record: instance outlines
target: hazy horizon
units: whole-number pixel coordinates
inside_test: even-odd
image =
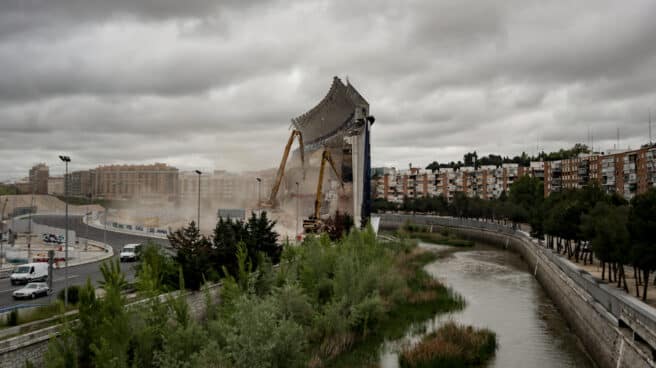
[[[260,0],[252,2],[193,0],[182,2],[139,0],[110,2],[50,0],[0,2],[0,104],[0,181],[22,179],[33,164],[45,161],[54,177],[63,173],[64,166],[56,156],[63,154],[71,156],[70,172],[106,164],[166,163],[183,171],[204,170],[252,171],[277,167],[289,133],[290,119],[307,111],[325,96],[334,75],[348,79],[368,101],[376,121],[372,129],[372,166],[406,167],[461,160],[466,151],[507,156],[568,148],[579,142],[605,150],[614,147],[620,130],[620,148],[636,148],[649,141],[648,112],[656,119],[656,21],[656,2],[634,1],[631,6],[615,1],[548,2],[526,1],[419,1],[405,2]]]

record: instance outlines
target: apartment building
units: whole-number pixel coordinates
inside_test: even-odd
[[[637,150],[632,150],[617,152],[610,152],[606,154],[582,154],[575,158],[544,163],[545,197],[551,193],[569,189],[578,189],[595,182],[599,184],[607,193],[616,193],[629,201],[637,194],[643,193],[656,185],[656,146],[646,146]]]
[[[87,176],[92,182],[92,194],[96,197],[115,199],[140,198],[158,200],[175,200],[178,192],[178,169],[163,163],[157,163],[149,165],[116,165],[100,166],[93,170],[96,174]],[[84,184],[80,183],[80,187],[85,188]]]
[[[35,165],[29,170],[29,174],[30,192],[37,194],[48,194],[48,189],[49,167],[44,163],[40,163]]]
[[[504,164],[499,167],[492,165],[477,167],[443,168],[433,172],[429,170],[410,167],[406,170],[398,170],[394,168],[382,168],[374,169],[373,176],[374,197],[401,204],[404,198],[418,198],[430,196],[442,196],[451,201],[458,192],[463,193],[469,197],[479,197],[485,199],[498,198],[503,192],[507,192],[512,184],[522,175],[529,175],[532,171],[517,164]]]
[[[215,170],[214,172],[208,173],[203,173],[200,178],[200,195],[202,201],[212,207],[227,206],[232,206],[240,208],[257,206],[258,200],[263,200],[268,199],[274,182],[272,171],[233,173],[222,170]],[[194,172],[182,172],[179,176],[179,200],[183,203],[195,203],[198,197],[199,183],[199,175]],[[256,180],[260,177],[260,181]]]

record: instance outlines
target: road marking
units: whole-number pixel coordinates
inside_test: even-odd
[[[19,289],[21,288],[16,288],[12,289],[0,290],[0,294],[3,293],[14,291]]]
[[[57,279],[54,279],[53,282],[58,282],[63,281],[67,278],[61,278]],[[68,279],[76,278],[80,276],[78,275],[72,275],[68,276]]]

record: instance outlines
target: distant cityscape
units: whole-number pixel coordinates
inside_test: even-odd
[[[496,160],[497,156],[484,157],[478,162],[465,154],[465,162],[438,165],[434,163],[425,168],[409,166],[406,170],[392,167],[372,168],[372,197],[398,203],[407,198],[418,198],[430,196],[442,196],[451,201],[457,193],[484,199],[499,198],[504,192],[508,193],[512,184],[520,177],[529,176],[543,180],[545,197],[554,192],[579,188],[596,182],[608,193],[616,193],[628,200],[656,185],[656,145],[645,145],[639,149],[607,152],[576,152],[571,158],[554,160],[542,154],[539,161],[530,161],[525,157],[516,157],[513,162],[503,162],[496,164],[477,164],[490,162],[490,157]],[[108,165],[69,173],[69,196],[113,200],[138,199],[144,202],[182,202],[195,200],[198,195],[198,173],[182,171],[163,163],[140,165]],[[269,193],[273,184],[274,169],[237,173],[220,170],[202,174],[200,188],[202,199],[211,203],[227,203],[244,207],[252,206]],[[31,168],[26,178],[11,184],[21,194],[37,194],[64,195],[64,176],[49,176],[49,167],[43,163],[38,163]],[[259,185],[255,178],[261,178]]]
[[[39,163],[30,168],[28,177],[10,184],[21,194],[47,194],[59,196],[64,195],[93,199],[121,200],[136,199],[146,202],[164,202],[191,201],[197,199],[199,187],[199,175],[195,172],[180,171],[176,168],[163,163],[140,165],[113,165],[99,166],[94,169],[75,171],[68,174],[68,194],[64,189],[64,176],[50,176],[49,167],[44,163]],[[254,204],[260,194],[268,193],[271,189],[274,173],[272,169],[267,170],[239,173],[234,173],[221,170],[201,173],[200,189],[203,200],[245,206]],[[255,178],[261,178],[260,183]]]
[[[449,201],[459,192],[471,197],[486,199],[499,198],[501,194],[509,191],[512,184],[520,177],[526,175],[543,180],[545,197],[552,193],[564,190],[581,188],[596,182],[608,193],[615,193],[629,200],[637,194],[645,193],[650,188],[656,186],[656,145],[649,144],[637,149],[604,153],[594,152],[581,152],[568,159],[529,161],[527,165],[519,163],[501,163],[497,165],[477,165],[466,158],[466,166],[452,163],[448,165],[431,165],[427,168],[410,167],[406,169],[398,169],[391,167],[374,168],[372,174],[372,194],[374,198],[400,203],[406,198],[418,198],[432,196],[443,196]]]

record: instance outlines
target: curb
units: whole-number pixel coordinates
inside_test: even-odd
[[[130,230],[119,229],[109,226],[107,226],[106,230],[110,232],[132,235],[150,238],[164,240],[168,239],[167,235],[159,235],[147,232]],[[89,221],[88,225],[94,228],[105,231],[105,226],[101,224],[94,221]],[[88,224],[86,220],[83,215],[82,222]]]
[[[68,267],[72,267],[81,265],[86,264],[100,262],[105,260],[114,256],[114,252],[112,247],[106,244],[100,242],[89,240],[89,243],[101,248],[106,249],[103,255],[98,257],[89,259],[81,260],[76,260],[69,262]],[[9,277],[12,272],[13,268],[10,269],[0,270],[0,279],[4,279]],[[63,262],[56,262],[52,265],[54,269],[63,269],[67,267],[63,265]]]

